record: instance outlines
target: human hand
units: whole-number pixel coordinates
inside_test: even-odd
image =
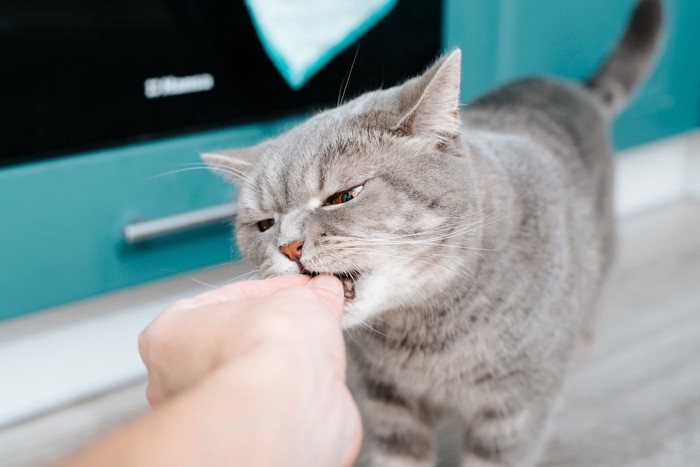
[[[156,406],[198,385],[224,381],[231,388],[227,398],[236,401],[230,415],[242,422],[249,418],[245,435],[261,444],[263,439],[278,440],[266,450],[268,456],[278,455],[295,465],[349,465],[357,455],[361,437],[359,413],[345,383],[345,351],[339,322],[342,315],[343,299],[342,284],[331,276],[286,276],[263,281],[242,282],[175,303],[155,320],[139,337],[140,350],[149,372],[148,399]],[[273,466],[279,460],[268,459]]]
[[[139,336],[139,351],[149,373],[147,396],[151,405],[157,405],[199,381],[229,357],[234,357],[245,341],[251,338],[273,337],[263,328],[264,336],[248,334],[253,330],[260,332],[260,327],[275,329],[266,323],[274,318],[268,314],[253,317],[248,315],[260,309],[257,301],[289,287],[305,287],[310,281],[309,276],[283,276],[268,280],[239,282],[176,302],[157,317]]]

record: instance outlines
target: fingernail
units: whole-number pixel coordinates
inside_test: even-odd
[[[339,279],[334,276],[330,275],[323,274],[315,277],[308,283],[308,286],[317,288],[321,288],[326,289],[337,295],[343,296],[343,288],[342,284]]]

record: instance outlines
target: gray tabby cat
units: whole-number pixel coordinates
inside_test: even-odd
[[[446,415],[458,421],[463,430],[463,466],[526,466],[535,463],[544,441],[546,429],[571,354],[585,320],[594,306],[613,253],[612,162],[607,126],[612,115],[622,107],[633,87],[649,68],[659,34],[662,12],[659,0],[640,0],[625,36],[600,70],[585,84],[542,78],[526,79],[501,88],[475,101],[459,114],[460,50],[453,50],[421,75],[393,88],[367,93],[337,108],[320,113],[286,133],[252,147],[202,156],[215,169],[241,185],[235,229],[239,247],[264,275],[333,273],[343,281],[346,299],[344,322],[349,357],[357,380],[354,391],[363,412],[365,436],[361,463],[376,466],[425,466],[435,464],[435,427]]]

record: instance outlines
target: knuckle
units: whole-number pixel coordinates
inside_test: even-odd
[[[149,368],[155,365],[159,359],[159,355],[163,354],[166,340],[163,327],[162,316],[157,318],[146,327],[138,336],[138,349],[143,361]]]
[[[146,389],[146,396],[148,403],[152,406],[156,406],[162,399],[161,395],[161,391],[158,390],[155,385],[149,382],[149,383]]]
[[[149,325],[139,334],[138,339],[138,349],[142,359],[147,366],[152,360],[152,344],[151,346],[152,339],[151,334],[152,336],[151,326]]]

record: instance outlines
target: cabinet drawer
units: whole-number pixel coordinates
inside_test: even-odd
[[[40,163],[0,169],[0,209],[2,221],[0,232],[0,319],[6,318],[108,291],[200,267],[240,259],[231,239],[231,227],[227,221],[176,234],[130,244],[124,237],[124,227],[130,224],[174,215],[231,202],[236,189],[200,166],[199,154],[207,150],[253,144],[275,130],[276,125],[269,124],[234,128],[91,152]]]

